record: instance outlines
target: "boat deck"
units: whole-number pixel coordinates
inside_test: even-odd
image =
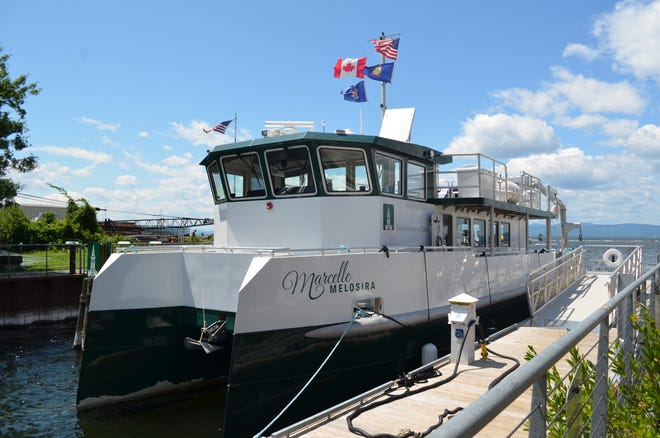
[[[455,379],[434,388],[435,383],[452,375],[456,365],[442,360],[434,368],[443,375],[429,379],[426,383],[417,383],[409,389],[403,388],[354,398],[351,403],[346,403],[299,423],[300,427],[284,429],[271,435],[275,437],[354,437],[347,424],[347,418],[358,407],[381,401],[406,391],[415,391],[416,393],[365,411],[353,420],[353,426],[371,435],[384,434],[397,435],[407,431],[423,432],[438,422],[438,417],[445,409],[452,410],[465,407],[488,391],[489,385],[516,365],[514,361],[491,354],[482,360],[480,350],[476,349],[474,362],[468,365],[459,364]],[[607,285],[608,275],[589,273],[538,312],[534,319],[489,344],[488,348],[493,352],[516,358],[523,366],[530,344],[539,353],[559,338],[571,327],[609,300]],[[520,425],[530,408],[531,387],[512,403],[477,435],[482,437],[507,436]],[[597,333],[591,333],[577,345],[581,353],[585,353],[596,343]],[[558,371],[563,374],[570,368],[564,359],[557,364]],[[519,427],[517,432],[509,436],[528,436],[523,427]],[[587,352],[588,359],[595,360],[596,351]],[[426,386],[430,388],[425,391],[416,391]]]

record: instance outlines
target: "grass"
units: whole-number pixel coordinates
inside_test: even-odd
[[[12,266],[9,270],[0,259],[0,272],[36,272],[69,270],[70,266],[70,251],[68,246],[39,246],[43,249],[27,249],[22,252],[16,251],[16,247],[13,248],[12,255],[22,255],[22,264],[18,267]],[[75,250],[76,260],[76,270],[80,265],[80,257],[84,257],[84,252],[80,249]]]

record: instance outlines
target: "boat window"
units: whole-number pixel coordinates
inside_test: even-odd
[[[406,183],[407,181],[407,193],[408,197],[421,199],[425,199],[425,177],[426,175],[424,166],[410,162],[408,162],[406,170],[407,174]]]
[[[505,247],[511,246],[510,235],[510,223],[504,222],[503,221],[500,225],[500,246],[507,246]]]
[[[266,156],[270,177],[271,185],[275,196],[288,196],[300,194],[313,194],[316,192],[309,153],[307,147],[298,147],[294,148],[267,151]]]
[[[319,147],[319,155],[323,171],[325,185],[327,193],[348,192],[371,192],[366,163],[366,156],[363,150],[359,149],[338,148],[330,147]]]
[[[470,231],[470,219],[466,218],[458,217],[456,220],[457,237],[456,242],[461,246],[471,246]]]
[[[222,185],[220,169],[218,163],[214,161],[211,165],[207,167],[207,172],[209,180],[211,186],[212,194],[216,203],[225,200],[226,196]]]
[[[230,199],[265,197],[265,186],[259,158],[256,153],[248,153],[231,157],[222,157],[222,164],[226,179]]]
[[[478,247],[482,247],[486,246],[487,238],[486,221],[482,219],[474,219],[472,228],[473,234],[473,245]]]
[[[375,153],[375,161],[377,177],[378,182],[381,193],[396,195],[401,195],[402,193],[401,183],[402,179],[402,160],[398,159],[378,153]]]

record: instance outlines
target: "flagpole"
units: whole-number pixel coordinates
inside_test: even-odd
[[[235,129],[234,137],[234,141],[236,144],[237,140],[237,113],[235,113],[234,122],[234,131]]]
[[[361,104],[360,106],[360,135],[364,134],[363,133],[363,108]]]
[[[386,106],[386,82],[382,80],[381,85],[381,104],[382,118],[384,119],[385,112],[387,107]],[[385,55],[381,53],[381,64],[385,64]],[[385,36],[384,32],[381,32],[380,40],[384,40]]]

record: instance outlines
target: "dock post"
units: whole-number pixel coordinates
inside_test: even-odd
[[[475,328],[471,326],[477,323],[476,308],[477,299],[465,293],[463,293],[448,300],[451,305],[451,310],[448,316],[448,322],[451,326],[451,362],[467,364],[474,362],[475,340]]]
[[[82,288],[79,300],[79,309],[75,333],[73,343],[73,349],[81,349],[84,342],[84,334],[87,321],[88,308],[91,295],[92,286],[94,277],[84,277]]]

